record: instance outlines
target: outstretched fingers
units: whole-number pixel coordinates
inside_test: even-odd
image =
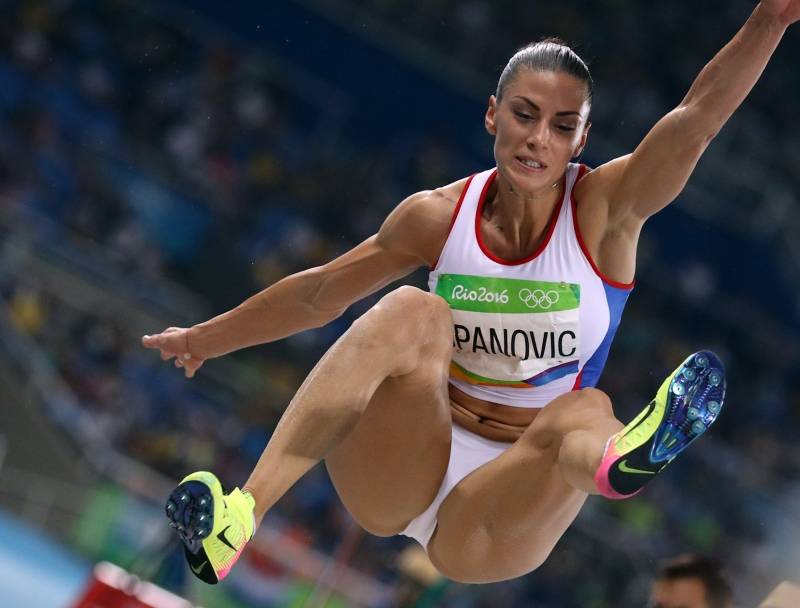
[[[177,356],[178,354],[170,340],[168,335],[161,333],[162,334],[150,335],[146,335],[142,337],[142,343],[145,348],[159,350],[160,352],[161,359],[165,361]]]
[[[188,335],[188,330],[184,328],[171,327],[158,334],[152,335],[146,335],[142,337],[142,345],[146,348],[159,350],[161,359],[167,361],[174,358],[174,367],[183,369],[186,377],[191,378],[202,365],[203,359],[194,356],[189,352]]]

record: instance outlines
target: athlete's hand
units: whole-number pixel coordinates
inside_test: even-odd
[[[762,0],[760,4],[767,15],[777,18],[786,26],[790,25],[800,20],[800,0]]]
[[[189,328],[170,327],[159,334],[142,336],[142,344],[147,348],[159,350],[162,360],[166,361],[175,357],[174,367],[183,368],[186,378],[192,378],[197,370],[203,365],[204,360],[191,353],[189,345]]]

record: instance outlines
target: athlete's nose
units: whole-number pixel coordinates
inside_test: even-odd
[[[528,134],[527,142],[529,147],[536,148],[547,148],[549,143],[549,126],[543,121],[538,121],[532,125]]]

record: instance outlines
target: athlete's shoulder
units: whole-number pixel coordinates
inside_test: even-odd
[[[406,205],[410,211],[419,212],[423,212],[428,216],[434,216],[439,220],[441,215],[446,218],[448,225],[451,216],[470,178],[466,177],[447,185],[430,190],[421,191],[413,195],[401,203],[401,207]]]
[[[406,251],[412,250],[429,262],[437,260],[449,233],[451,219],[459,199],[469,179],[464,178],[445,186],[415,193],[401,202],[386,219],[378,235],[379,242],[394,249],[399,248]]]
[[[469,178],[464,178],[442,187],[418,192],[403,200],[391,213],[387,221],[404,226],[408,224],[413,225],[416,229],[428,226],[434,229],[442,227],[445,232],[449,231],[450,220]]]
[[[431,191],[433,195],[441,198],[447,201],[454,207],[460,199],[463,192],[470,181],[472,176],[468,176],[444,186]]]

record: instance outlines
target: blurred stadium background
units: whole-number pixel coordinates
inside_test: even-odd
[[[483,107],[508,56],[524,42],[555,34],[572,43],[590,64],[598,86],[585,162],[593,166],[630,150],[660,116],[678,103],[702,65],[738,30],[755,3],[743,0],[690,3],[470,0],[288,0],[268,3],[159,0],[1,0],[0,34],[0,541],[1,604],[15,608],[73,606],[90,585],[92,565],[105,559],[203,606],[407,606],[587,608],[642,606],[658,559],[690,549],[721,556],[733,574],[739,604],[750,607],[781,579],[800,579],[800,234],[799,30],[790,30],[754,92],[709,149],[679,202],[650,222],[642,238],[635,289],[600,387],[610,392],[620,418],[629,419],[686,352],[707,346],[719,351],[729,368],[729,404],[717,427],[639,498],[617,503],[593,498],[543,568],[508,583],[479,586],[453,584],[428,571],[408,538],[377,539],[360,533],[336,498],[323,467],[312,470],[270,514],[256,541],[224,585],[213,588],[194,582],[162,517],[162,499],[175,480],[192,470],[209,468],[230,485],[242,484],[295,388],[328,345],[377,298],[361,303],[328,327],[207,363],[193,382],[138,345],[141,334],[206,320],[288,273],[325,262],[375,231],[392,206],[415,190],[436,187],[491,165],[491,140],[483,130]]]

